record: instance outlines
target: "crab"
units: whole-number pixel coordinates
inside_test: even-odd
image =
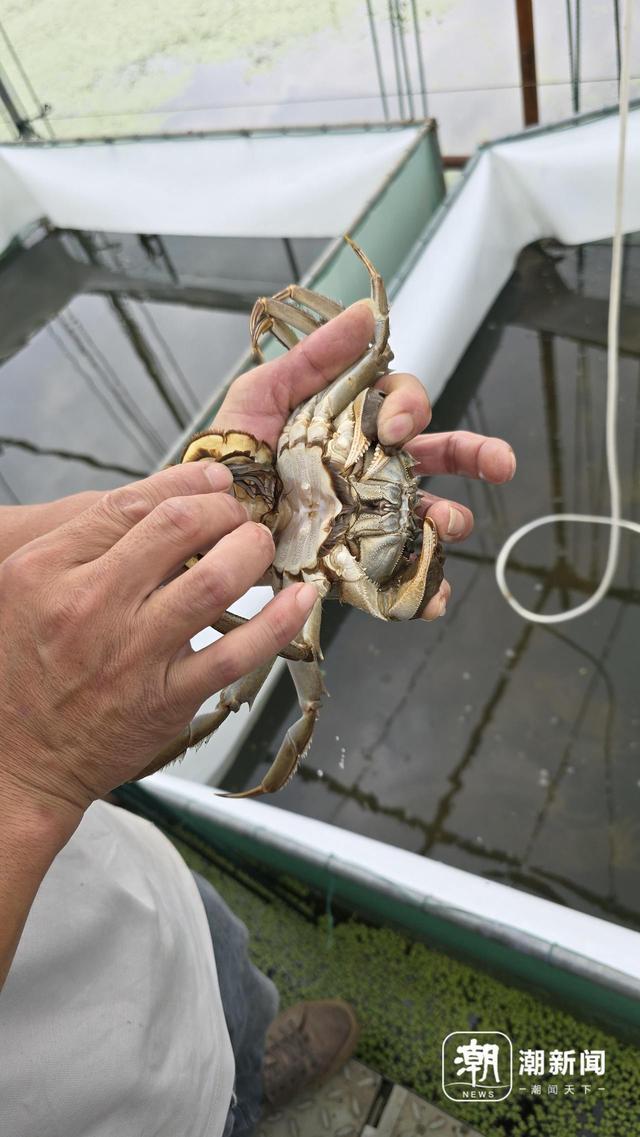
[[[302,714],[288,730],[271,766],[258,786],[229,797],[251,797],[278,791],[289,782],[309,748],[325,690],[319,662],[323,659],[320,641],[322,602],[333,598],[384,620],[407,620],[417,617],[442,584],[444,560],[434,521],[418,514],[418,482],[413,473],[413,459],[405,451],[382,446],[377,439],[376,420],[385,394],[372,386],[388,371],[393,355],[389,347],[389,307],[383,280],[361,248],[346,239],[369,273],[375,330],[367,352],[328,386],[294,408],[280,436],[275,455],[268,444],[242,432],[206,430],[190,439],[181,459],[185,463],[210,457],[228,466],[233,474],[233,493],[246,506],[251,520],[267,524],[274,538],[275,552],[269,579],[275,592],[295,582],[311,582],[319,592],[317,600],[298,638],[280,654],[287,661]],[[250,318],[251,343],[259,355],[262,337],[270,333],[287,349],[344,310],[338,302],[298,285],[291,285],[272,297],[257,299]],[[275,662],[277,657],[224,689],[213,712],[198,716],[162,756],[165,762],[207,739],[242,703],[251,706]],[[223,633],[243,622],[241,617],[228,612],[213,627]]]

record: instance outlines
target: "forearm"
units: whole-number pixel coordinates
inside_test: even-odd
[[[87,491],[46,503],[22,506],[0,506],[0,562],[24,545],[61,525],[89,507],[103,495],[103,491]]]
[[[21,800],[3,785],[0,789],[0,987],[1,990],[12,963],[25,923],[41,882],[58,852],[63,848],[79,822],[81,814],[58,815],[43,806]]]

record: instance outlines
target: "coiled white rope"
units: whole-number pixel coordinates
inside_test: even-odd
[[[619,139],[615,195],[615,206],[608,318],[606,420],[606,459],[611,508],[609,516],[568,513],[547,515],[523,525],[507,539],[496,560],[495,573],[499,589],[512,608],[528,621],[543,624],[555,624],[574,619],[593,609],[608,592],[618,564],[621,527],[640,533],[640,523],[622,518],[620,514],[621,498],[618,464],[617,431],[617,415],[619,380],[618,366],[623,237],[623,211],[627,126],[630,94],[630,60],[632,0],[623,0],[621,68],[619,90]],[[508,559],[513,548],[526,535],[537,528],[559,522],[607,525],[611,530],[606,564],[600,584],[588,599],[574,608],[554,614],[541,614],[526,609],[512,594],[507,584],[505,575]]]

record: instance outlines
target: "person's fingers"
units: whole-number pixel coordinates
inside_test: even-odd
[[[192,557],[199,553],[204,554],[227,534],[248,522],[247,509],[230,494],[219,493],[167,498],[159,503],[155,508],[97,560],[92,565],[103,583],[127,602],[142,602]]]
[[[206,460],[201,462],[185,463],[170,467],[139,481],[108,492],[90,507],[71,520],[40,539],[45,544],[48,554],[55,556],[58,566],[67,567],[90,562],[101,556],[166,499],[229,490],[233,478],[227,467]]]
[[[369,303],[359,301],[304,339],[292,350],[240,376],[231,386],[213,422],[214,430],[233,430],[249,433],[274,447],[290,412],[308,397],[322,389],[364,354],[373,336],[374,320]]]
[[[257,583],[273,560],[275,546],[271,534],[265,526],[251,522],[246,522],[221,538],[213,548],[186,572],[149,597],[141,610],[141,618],[157,631],[153,633],[154,645],[164,652],[168,649],[176,651],[203,628],[215,622],[223,612],[250,588]]]
[[[431,418],[431,406],[424,387],[415,376],[401,373],[389,373],[381,378],[375,386],[387,394],[380,410],[377,422],[378,438],[383,445],[392,446],[400,446],[425,429]]]
[[[514,452],[506,441],[465,431],[451,431],[417,436],[404,447],[416,460],[416,475],[453,474],[483,479],[496,484],[507,482],[515,475],[516,461]]]
[[[447,580],[443,579],[438,592],[430,600],[421,613],[419,618],[427,621],[431,621],[445,614],[448,601],[451,595],[451,586]]]
[[[319,596],[313,584],[295,584],[281,592],[245,624],[229,632],[213,644],[197,652],[181,656],[173,666],[174,681],[200,704],[212,694],[266,663],[297,636]]]
[[[469,536],[473,529],[474,519],[471,510],[457,502],[435,496],[425,491],[421,491],[418,498],[417,509],[419,516],[423,517],[427,514],[435,522],[440,539],[447,542],[460,541]]]

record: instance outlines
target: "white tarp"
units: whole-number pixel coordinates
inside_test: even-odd
[[[216,797],[209,787],[182,780],[164,771],[150,776],[143,784],[179,808],[285,853],[290,853],[338,877],[359,880],[374,890],[380,886],[416,907],[456,923],[473,926],[493,939],[503,940],[556,965],[606,984],[619,981],[635,990],[640,979],[640,937],[637,932],[423,856],[263,802]],[[612,972],[608,975],[599,971],[603,967]]]
[[[222,136],[50,146],[0,146],[0,251],[17,232],[11,221],[16,210],[21,224],[46,216],[57,227],[118,232],[258,237],[334,237],[347,230],[417,137],[419,127],[386,130],[307,132],[240,137]]]
[[[607,238],[612,234],[619,123],[618,116],[611,115],[546,131],[533,131],[484,149],[451,202],[445,202],[430,224],[428,241],[395,296],[392,309],[392,343],[397,369],[417,373],[435,400],[512,271],[521,248],[539,239],[553,237],[568,245]],[[628,128],[624,224],[625,232],[640,231],[640,107],[630,112]]]

